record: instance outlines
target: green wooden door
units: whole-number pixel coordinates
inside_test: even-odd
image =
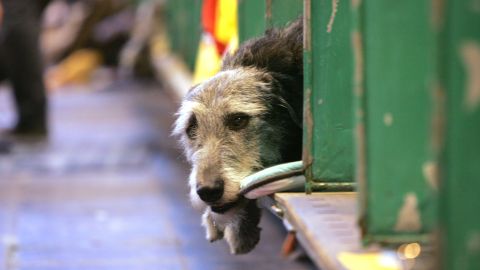
[[[308,182],[307,187],[309,191],[324,190],[328,189],[325,183],[346,182],[353,182],[353,139],[352,135],[353,77],[353,52],[351,40],[352,29],[354,25],[352,20],[353,16],[350,1],[307,0],[305,8],[306,16],[306,50],[304,59],[305,87],[304,153],[303,158]]]
[[[383,242],[412,241],[422,240],[435,226],[437,183],[435,172],[438,152],[433,143],[439,132],[436,128],[437,60],[437,34],[435,29],[433,1],[406,0],[402,1],[386,0],[365,0],[362,7],[363,13],[362,34],[364,63],[364,95],[357,113],[363,114],[360,133],[356,143],[359,155],[357,170],[361,171],[364,177],[360,177],[361,218],[366,240]]]
[[[264,32],[266,28],[265,15],[266,8],[265,1],[261,0],[238,0],[238,25],[239,37],[240,43],[251,38],[261,36]]]
[[[441,199],[440,207],[443,256],[441,258],[442,269],[467,270],[473,270],[480,269],[480,197],[477,193],[480,189],[480,1],[455,0],[449,1],[445,9],[445,31],[442,54],[444,61],[442,68],[442,80],[441,87],[446,90],[446,103],[445,148],[442,166]]]
[[[193,70],[201,32],[200,14],[202,1],[200,0],[171,0],[166,2],[166,15],[167,25],[170,41],[171,50],[181,56],[185,61],[192,71]]]
[[[281,27],[294,20],[300,16],[303,12],[303,0],[239,0],[238,5],[239,35],[240,43],[251,38],[263,35],[266,29],[273,27]]]

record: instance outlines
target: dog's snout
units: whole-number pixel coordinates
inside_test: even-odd
[[[201,199],[205,202],[209,203],[214,202],[218,200],[223,196],[224,188],[224,182],[225,181],[218,179],[210,185],[203,185],[198,187],[197,189],[197,193]]]

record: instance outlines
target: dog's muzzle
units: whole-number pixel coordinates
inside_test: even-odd
[[[232,202],[222,202],[221,198],[222,199],[224,191],[224,183],[223,179],[219,178],[211,184],[204,185],[198,186],[196,192],[202,201],[203,201],[209,205],[213,213],[223,214],[230,210],[239,204],[243,199],[243,197],[241,197],[236,200]]]
[[[201,200],[207,203],[212,203],[217,201],[221,199],[223,195],[224,189],[224,184],[223,180],[219,180],[221,179],[215,181],[212,185],[203,185],[198,187],[196,191]]]
[[[235,207],[239,202],[239,200],[232,202],[221,205],[212,205],[211,208],[212,212],[220,214],[224,214],[225,213],[229,210]]]

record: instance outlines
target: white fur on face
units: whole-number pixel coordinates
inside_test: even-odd
[[[272,143],[263,141],[276,140],[264,132],[269,130],[261,116],[269,111],[265,104],[267,99],[269,83],[265,81],[263,72],[253,69],[238,69],[221,72],[212,78],[194,88],[183,102],[178,112],[173,133],[179,136],[187,159],[192,165],[192,169],[189,180],[191,189],[190,194],[192,202],[196,207],[204,208],[205,204],[201,201],[196,193],[196,187],[206,181],[212,181],[217,177],[224,179],[224,195],[219,203],[228,203],[238,199],[239,184],[242,179],[261,167],[262,153],[269,155],[268,159],[277,159],[279,155],[277,149],[267,149]],[[247,114],[252,117],[246,129],[239,131],[233,131],[226,128],[224,123],[226,115],[239,112]],[[193,114],[198,122],[194,139],[190,139],[185,133]]]
[[[190,194],[189,192],[190,200],[191,202],[193,207],[199,210],[204,210],[207,206],[199,197],[196,191],[197,182],[196,181],[196,172],[195,165],[189,176],[189,180]]]

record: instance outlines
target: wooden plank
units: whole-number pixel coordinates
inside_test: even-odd
[[[193,71],[198,46],[201,34],[201,22],[200,18],[202,1],[198,0],[190,1],[192,0],[178,0],[176,1],[167,1],[165,8],[166,8],[166,12],[165,12],[167,24],[166,24],[171,44],[171,49],[185,60],[189,68]]]
[[[358,251],[361,249],[359,228],[356,224],[356,196],[354,192],[348,193],[316,193],[309,195],[302,193],[276,193],[275,199],[285,212],[285,216],[297,231],[297,237],[302,244],[306,249],[309,255],[316,264],[323,269],[345,269],[338,260],[337,257],[342,251]]]
[[[266,5],[265,1],[251,0],[243,0],[238,2],[238,16],[239,38],[240,42],[243,42],[254,37],[257,37],[262,35],[267,27],[265,19]]]
[[[358,111],[364,115],[365,140],[366,146],[362,159],[366,162],[366,185],[361,184],[360,192],[365,230],[365,240],[380,242],[424,241],[436,225],[436,214],[437,193],[434,186],[435,178],[433,172],[437,162],[437,157],[432,140],[437,135],[435,129],[436,83],[435,79],[437,68],[436,49],[436,35],[431,26],[433,1],[385,1],[365,0],[363,38],[365,62],[365,106]],[[365,182],[360,178],[360,184]]]
[[[310,257],[318,267],[324,270],[362,270],[366,269],[375,270],[395,270],[412,269],[413,264],[418,269],[438,269],[435,258],[435,250],[432,246],[422,245],[418,243],[404,243],[397,247],[391,246],[387,248],[377,245],[363,246],[360,235],[360,230],[357,219],[357,192],[332,192],[330,193],[314,193],[310,194],[300,193],[276,193],[274,197],[275,203],[269,202],[266,207],[271,208],[278,216],[278,211],[271,207],[283,209],[279,216],[283,216],[284,222],[292,227],[288,230],[294,230],[298,239]]]
[[[480,217],[479,213],[480,201],[478,194],[480,187],[480,124],[480,1],[457,0],[446,3],[442,43],[444,47],[442,51],[443,63],[438,97],[442,98],[445,90],[445,108],[446,116],[442,163],[440,167],[441,177],[440,191],[441,195],[440,210],[441,215],[442,243],[441,269],[471,270],[480,269]]]
[[[243,0],[238,2],[239,41],[243,42],[249,39],[263,35],[264,31],[269,28],[276,27],[284,27],[289,22],[293,21],[301,15],[303,11],[303,0]]]
[[[353,54],[351,38],[352,18],[351,5],[349,1],[342,2],[326,0],[314,1],[306,0],[305,11],[305,46],[304,67],[305,87],[304,144],[304,153],[303,160],[305,165],[308,182],[307,188],[315,190],[315,182],[349,182],[353,180],[353,137],[352,133],[353,71]]]
[[[416,243],[405,243],[397,247],[382,247],[378,245],[362,246],[360,231],[357,220],[357,194],[353,192],[333,192],[331,193],[315,193],[308,195],[304,193],[276,193],[274,197],[275,203],[270,202],[262,205],[268,208],[283,219],[289,230],[295,231],[298,239],[316,265],[323,270],[403,270],[410,269],[414,265],[420,269],[437,269],[434,255],[436,254],[432,246],[420,245]],[[418,253],[412,256],[412,247],[417,248]],[[279,216],[277,208],[283,209]]]

